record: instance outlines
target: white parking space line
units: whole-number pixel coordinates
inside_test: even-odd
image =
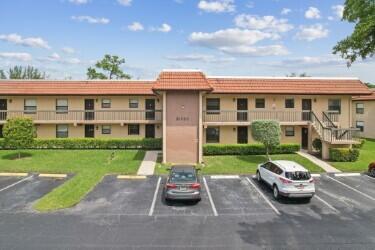
[[[281,215],[281,214],[278,210],[270,201],[263,193],[264,192],[261,192],[259,188],[257,188],[255,184],[247,177],[246,178],[247,180],[254,188],[262,197],[266,202],[274,211],[277,215]]]
[[[208,195],[209,199],[212,209],[212,210],[214,214],[214,216],[218,216],[218,214],[214,203],[210,192],[209,187],[208,188],[207,182],[205,177],[203,177],[203,181]]]
[[[209,177],[212,179],[237,179],[241,178],[237,175],[213,175]]]
[[[1,189],[0,188],[0,192],[4,191],[14,186],[27,180],[33,177],[32,174],[31,176],[24,178],[16,182],[5,187]]]
[[[337,213],[341,213],[340,212],[326,201],[322,199],[322,198],[315,194],[314,197],[316,198],[328,207]]]
[[[158,193],[160,186],[161,181],[161,177],[159,177],[155,190],[151,206],[149,212],[149,216],[152,216],[155,208],[156,201],[158,194]]]
[[[333,174],[337,177],[348,177],[355,176],[359,176],[362,174],[358,173],[335,173],[337,174]]]
[[[371,196],[360,191],[346,184],[331,177],[327,175],[328,178],[338,183],[355,192],[362,195],[363,196],[373,201],[375,201],[375,198],[371,197]]]
[[[372,177],[366,174],[362,175],[368,178],[368,179],[375,180],[375,177]]]

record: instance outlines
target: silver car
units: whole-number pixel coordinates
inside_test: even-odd
[[[164,187],[164,198],[167,200],[194,200],[199,201],[201,198],[201,185],[199,181],[198,175],[197,171],[200,169],[196,169],[194,166],[186,165],[175,165],[170,168],[170,172],[167,180]]]

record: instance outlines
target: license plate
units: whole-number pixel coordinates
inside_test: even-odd
[[[181,192],[182,191],[186,191],[188,189],[185,187],[180,187]]]
[[[302,184],[298,185],[295,187],[299,189],[304,189],[304,185]]]

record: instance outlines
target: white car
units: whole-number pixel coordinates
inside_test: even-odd
[[[270,161],[263,164],[258,165],[256,176],[258,181],[263,181],[270,186],[273,190],[273,195],[275,199],[279,199],[280,196],[311,199],[315,193],[315,187],[314,180],[308,170],[304,168],[304,167],[293,161],[278,160],[276,161]]]

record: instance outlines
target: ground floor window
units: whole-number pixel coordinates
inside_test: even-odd
[[[128,127],[128,135],[139,135],[139,124],[129,124]]]
[[[60,125],[56,125],[56,138],[67,138],[68,136],[68,125],[62,124],[58,124]]]
[[[286,126],[285,129],[285,136],[289,136],[287,137],[291,136],[289,137],[295,136],[295,130],[293,126]]]
[[[209,143],[219,143],[220,139],[220,129],[217,127],[208,127],[206,130],[206,142]]]
[[[102,134],[111,134],[111,125],[103,125],[102,128]]]
[[[3,125],[0,125],[0,138],[3,138]]]
[[[361,132],[364,132],[364,122],[362,121],[356,121],[356,128],[360,129]]]

